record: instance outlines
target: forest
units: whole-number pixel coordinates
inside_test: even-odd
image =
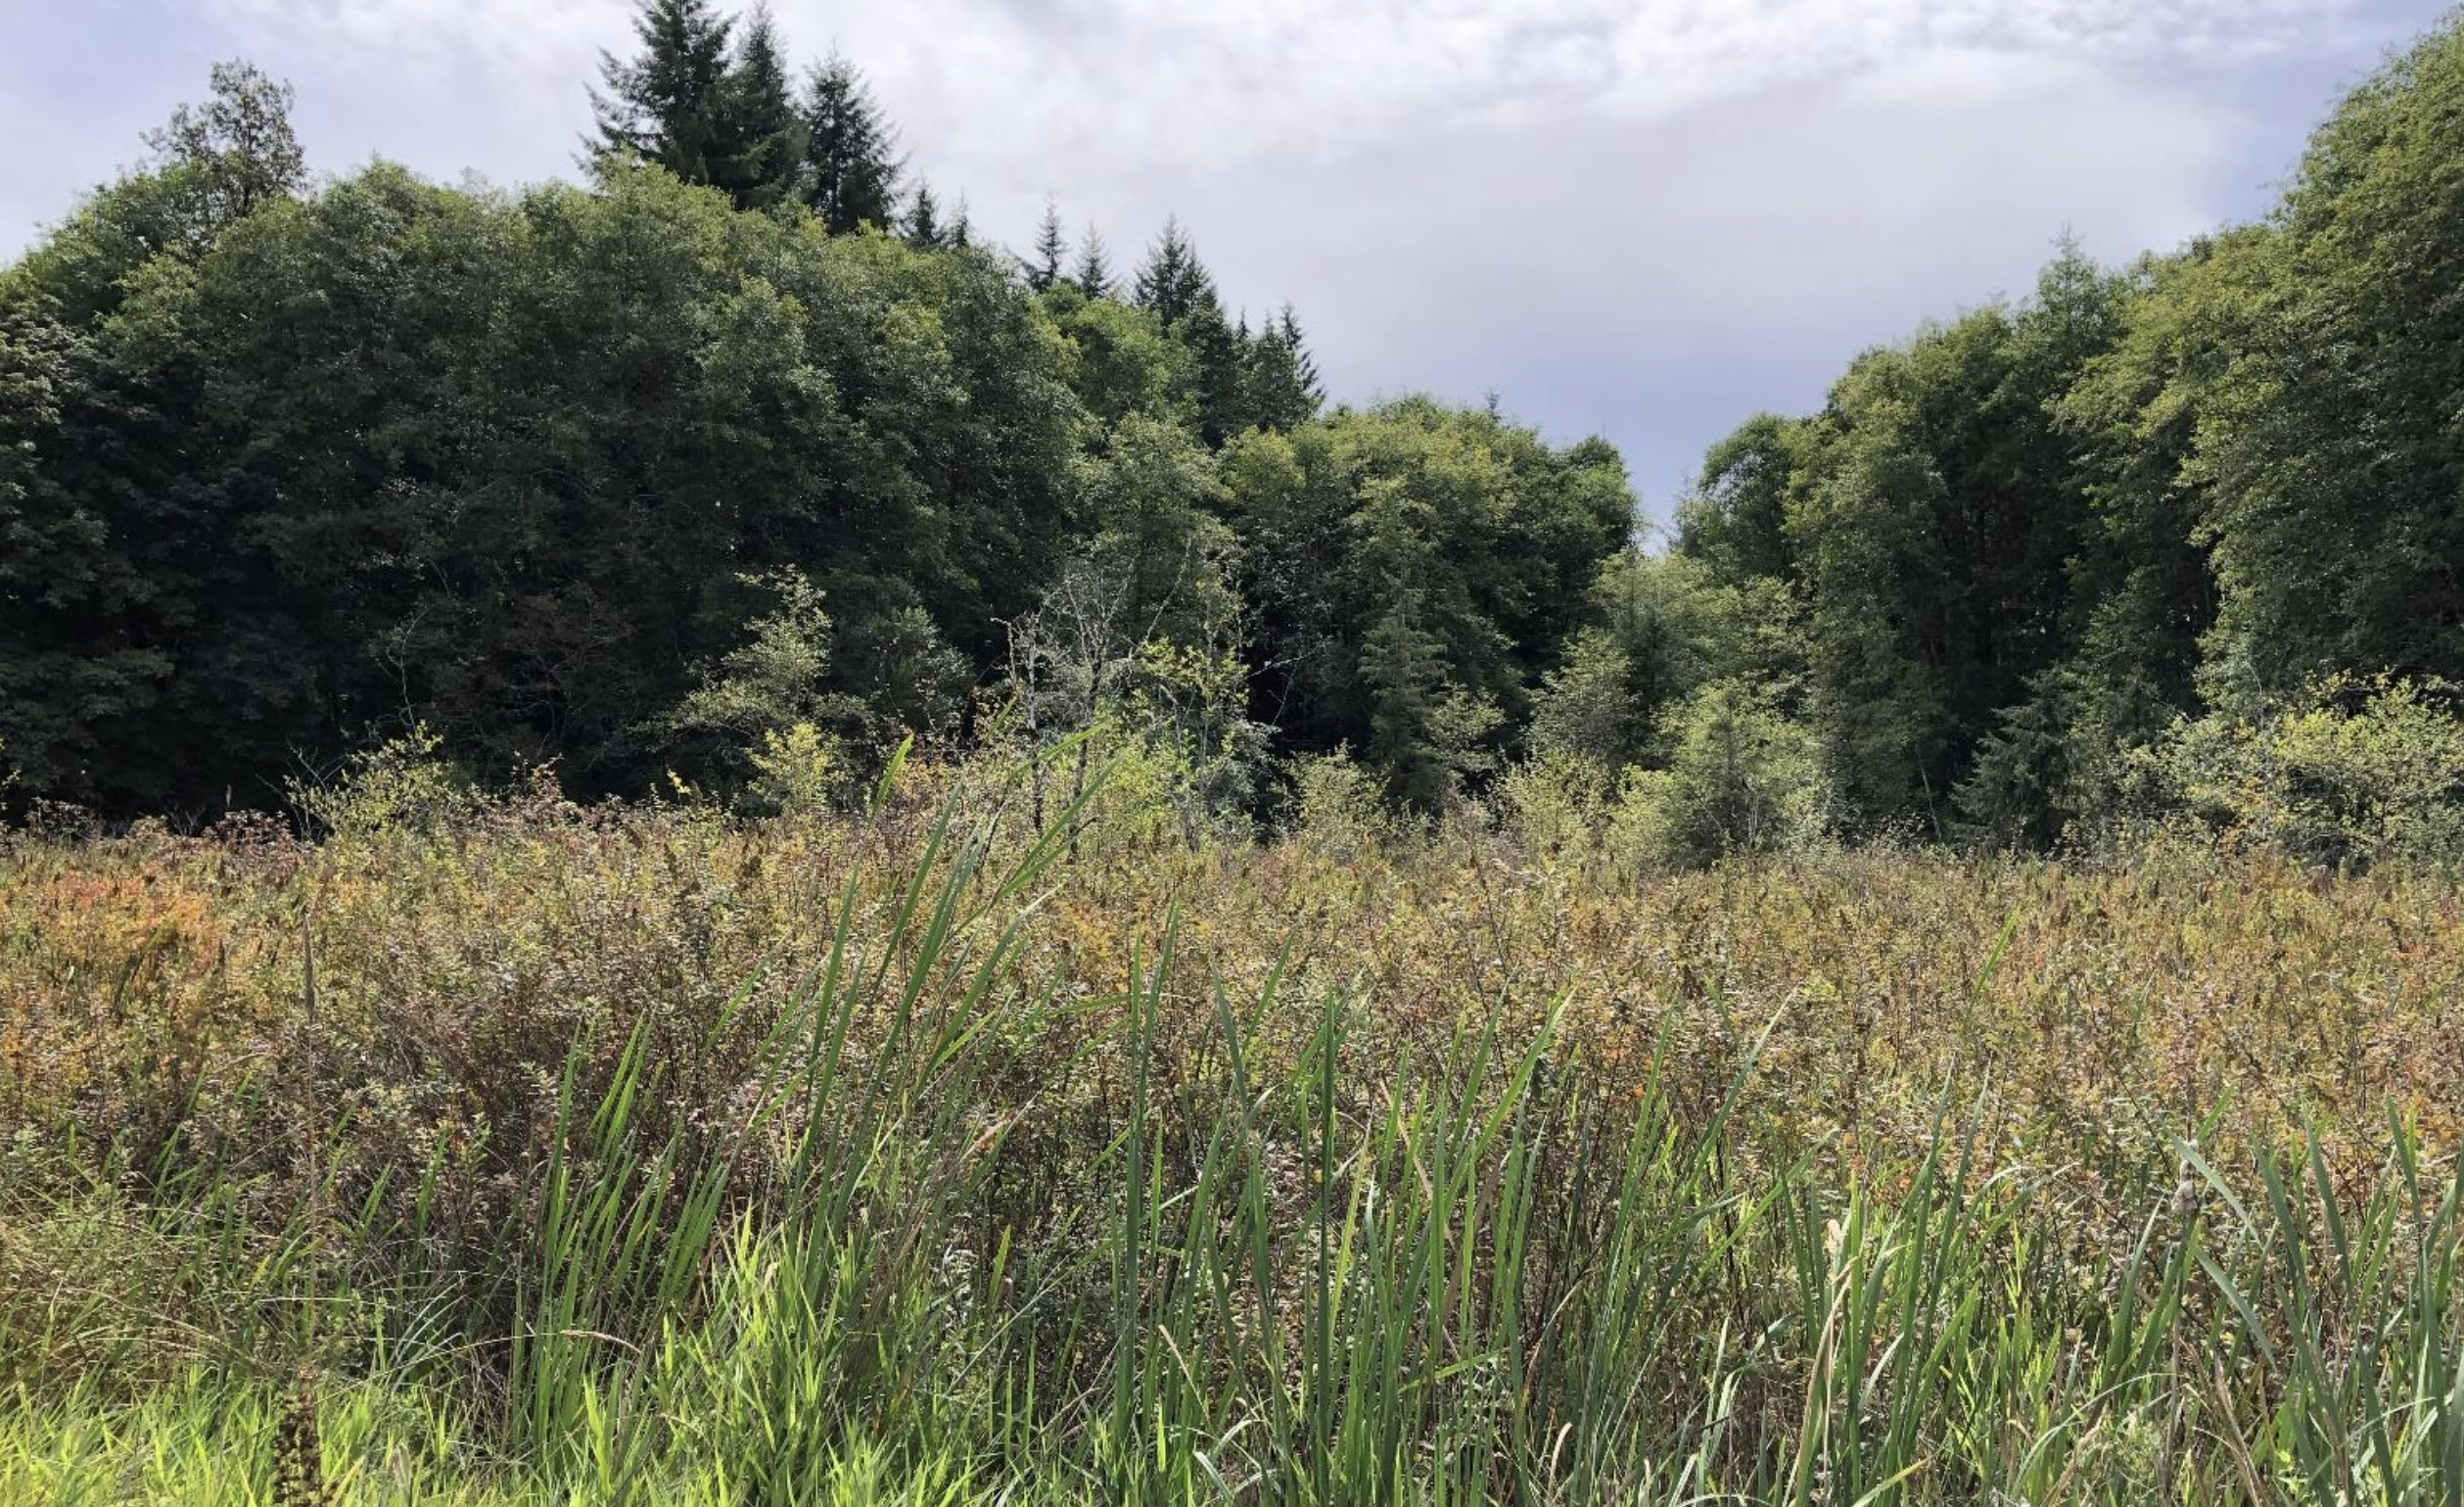
[[[2064,249],[2025,301],[1972,309],[1851,361],[1819,413],[1752,416],[1709,454],[1666,540],[1647,530],[1614,449],[1423,399],[1328,408],[1297,315],[1237,316],[1177,223],[1120,269],[1096,234],[1074,248],[1056,210],[1023,255],[982,244],[907,160],[858,68],[835,56],[799,76],[762,14],[736,23],[702,0],[659,0],[593,94],[600,129],[588,182],[509,193],[428,184],[386,165],[311,184],[279,84],[239,64],[152,136],[148,165],[92,195],[1,276],[0,728],[16,798],[190,819],[282,805],[359,752],[417,733],[482,780],[550,766],[575,792],[639,798],[679,780],[764,805],[799,759],[850,789],[900,740],[1038,744],[1099,726],[1171,761],[1195,817],[1253,824],[1287,807],[1295,762],[1342,753],[1401,807],[1429,813],[1530,769],[1612,792],[1673,856],[1872,834],[2046,850],[2179,812],[2284,826],[2328,858],[2396,844],[2454,852],[2454,677],[2464,676],[2464,440],[2455,423],[2464,248],[2452,176],[2464,43],[2445,27],[2355,92],[2317,134],[2274,215],[2115,269]]]
[[[572,182],[442,186],[387,163],[311,179],[285,83],[235,61],[0,274],[0,1503],[326,1507],[2454,1507],[2464,1483],[2464,12],[2389,60],[2317,128],[2271,213],[2112,267],[2062,241],[2033,287],[1849,357],[1817,412],[1744,415],[1657,526],[1614,447],[1425,396],[1331,402],[1300,310],[1221,287],[1178,219],[1124,254],[1051,205],[1031,247],[998,247],[910,155],[856,59],[793,60],[766,11],[646,0],[595,79]]]

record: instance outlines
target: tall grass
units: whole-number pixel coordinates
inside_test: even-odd
[[[1709,1076],[1677,1014],[1609,1073],[1571,994],[1463,1011],[1436,1030],[1395,1031],[1374,989],[1275,948],[1246,985],[1196,962],[1172,903],[1108,980],[1025,965],[1038,926],[1088,854],[1100,787],[1025,833],[1008,804],[944,807],[884,871],[851,866],[823,906],[825,942],[743,977],[698,1014],[575,1013],[539,1119],[495,1164],[517,1185],[493,1206],[466,1193],[456,1144],[370,1141],[388,1105],[285,1081],[315,1044],[288,1040],[236,1088],[296,1132],[285,1149],[218,1142],[201,1109],[96,1146],[28,1119],[9,1154],[0,1238],[0,1502],[1405,1503],[2456,1502],[2464,1492],[2463,1185],[2449,1153],[2399,1114],[2373,1138],[2224,1134],[2221,1110],[2137,1141],[2082,1181],[2055,1133],[2011,1125],[1988,1082],[1945,1082],[1930,1119],[1894,1137],[1801,1126],[1768,1109],[1787,1045],[1751,1021],[1741,1051]],[[1975,993],[2010,959],[1977,936]],[[348,973],[325,967],[326,1008],[348,1004]],[[309,984],[289,1026],[307,1033],[320,1002]]]

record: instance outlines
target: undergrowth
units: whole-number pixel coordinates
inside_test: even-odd
[[[574,809],[546,789],[349,811],[314,844],[265,823],[190,835],[20,832],[0,864],[0,1502],[2455,1502],[2464,1483],[2457,1102],[2464,916],[2451,881],[2393,869],[2329,880],[2273,852],[2173,844],[2108,866],[1866,851],[1661,874],[1465,819],[1409,834],[1326,813],[1274,844],[1189,839],[1097,778],[1046,806],[998,770],[896,767],[864,814],[739,822],[689,806]]]

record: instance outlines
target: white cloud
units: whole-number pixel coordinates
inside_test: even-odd
[[[2295,47],[2333,24],[2354,0],[776,0],[781,25],[808,51],[838,42],[865,63],[887,93],[967,155],[1085,154],[1220,165],[1263,152],[1337,150],[1382,130],[1434,118],[1652,116],[1731,98],[1835,80],[1980,87],[1979,62],[1999,70],[2244,56]],[[207,0],[235,28],[310,47],[349,67],[465,75],[474,71],[570,95],[601,46],[626,45],[628,0]]]
[[[1418,384],[1465,400],[1500,387],[1509,406],[1567,438],[1598,428],[1624,444],[1658,499],[1700,447],[1752,407],[1810,403],[1856,347],[2001,291],[2022,291],[2052,237],[2069,225],[2109,259],[2173,242],[2252,206],[2258,176],[2281,170],[2333,82],[2433,17],[2441,0],[771,0],[791,47],[808,58],[838,44],[866,68],[918,167],[996,237],[1022,244],[1047,191],[1075,224],[1101,224],[1122,263],[1169,211],[1184,214],[1231,297],[1256,307],[1295,299],[1337,391],[1354,397]],[[246,53],[300,83],[302,129],[318,166],[338,169],[379,152],[446,179],[469,167],[513,183],[570,171],[600,49],[628,50],[632,0],[185,0],[211,27],[211,55]],[[2251,117],[2230,102],[2243,81],[2297,72],[2320,91]],[[116,139],[93,173],[129,154]]]

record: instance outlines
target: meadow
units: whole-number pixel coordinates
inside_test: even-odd
[[[2335,876],[2228,836],[2171,834],[2114,861],[2008,859],[1877,845],[1677,872],[1636,868],[1597,832],[1504,810],[1402,827],[1364,803],[1321,799],[1272,841],[1192,836],[1121,782],[1037,801],[1016,771],[913,761],[855,811],[744,821],[691,802],[578,807],[548,786],[480,797],[396,780],[331,804],[316,842],[269,819],[101,833],[54,812],[0,839],[0,1501],[15,1503],[1413,1503],[2455,1502],[2463,1491],[2464,901],[2450,876],[2398,865]]]

